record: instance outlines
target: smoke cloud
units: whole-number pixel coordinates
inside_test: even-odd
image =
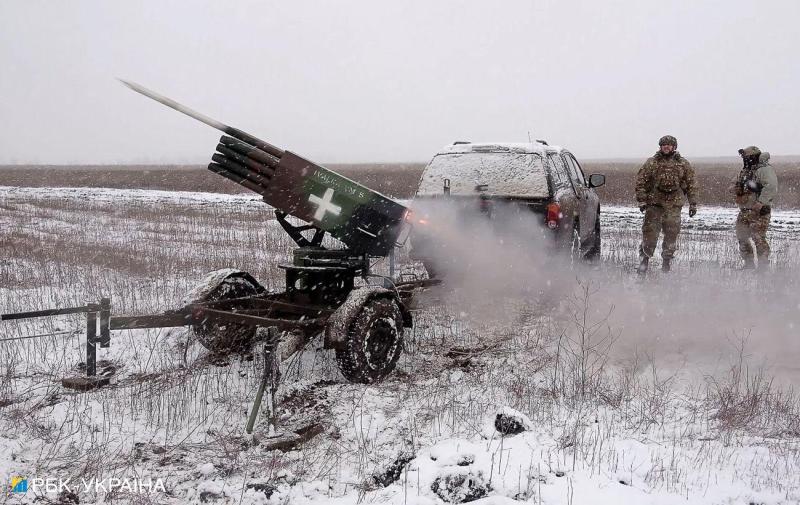
[[[676,268],[669,274],[660,273],[656,259],[654,269],[644,279],[634,273],[635,264],[620,264],[609,260],[590,263],[572,260],[571,251],[555,248],[552,231],[546,228],[543,216],[510,204],[493,205],[490,212],[476,200],[415,200],[414,205],[415,232],[412,236],[412,257],[421,261],[445,281],[438,295],[460,309],[460,316],[483,325],[497,324],[514,325],[514,307],[533,307],[535,312],[568,327],[571,316],[570,298],[587,285],[592,288],[588,314],[590,321],[605,324],[616,337],[611,352],[613,360],[624,363],[639,355],[643,363],[652,358],[664,370],[682,371],[699,376],[726,370],[737,357],[743,343],[748,361],[789,382],[800,379],[800,331],[800,278],[787,264],[779,265],[763,275],[729,269],[713,258],[699,258],[681,262],[679,254]],[[606,258],[616,247],[636,247],[612,239],[603,247]]]

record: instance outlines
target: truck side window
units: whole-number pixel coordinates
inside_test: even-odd
[[[548,158],[546,161],[547,166],[550,177],[554,185],[560,187],[563,183],[562,181],[563,177],[556,169],[552,160]]]
[[[586,186],[586,182],[582,170],[580,166],[572,155],[568,153],[564,153],[564,156],[569,167],[569,171],[571,179],[577,184],[575,185]]]
[[[571,186],[569,174],[565,165],[560,156],[551,153],[547,156],[552,169],[552,177],[554,181],[559,188],[570,188]]]

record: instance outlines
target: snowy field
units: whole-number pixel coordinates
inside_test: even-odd
[[[337,371],[334,357],[317,342],[282,366],[283,382],[279,397],[279,428],[286,433],[319,426],[321,433],[294,451],[265,450],[270,434],[262,417],[252,438],[243,431],[261,373],[260,355],[211,357],[185,329],[115,331],[110,349],[99,349],[100,371],[112,375],[112,385],[90,393],[76,393],[59,386],[62,377],[78,374],[85,358],[80,317],[0,323],[0,339],[52,333],[56,336],[0,342],[0,473],[6,478],[163,479],[166,492],[139,493],[126,489],[80,491],[79,503],[366,503],[433,504],[465,501],[487,504],[516,503],[788,504],[800,502],[800,405],[792,386],[800,380],[800,233],[800,211],[775,211],[770,237],[775,259],[768,273],[741,272],[732,227],[735,209],[702,207],[694,219],[686,215],[674,271],[666,277],[657,268],[643,280],[634,275],[642,215],[633,207],[604,207],[602,263],[554,269],[540,257],[506,258],[494,254],[475,266],[478,283],[428,291],[421,295],[397,370],[384,383],[368,386],[345,383]],[[135,190],[0,187],[0,313],[77,305],[111,295],[114,314],[158,312],[179,306],[183,295],[207,272],[229,266],[249,272],[268,288],[281,290],[283,273],[276,264],[289,261],[293,244],[277,225],[271,209],[252,196]],[[497,413],[512,414],[526,431],[502,437],[494,426]],[[57,502],[59,494],[10,493],[3,503]],[[397,256],[404,273],[424,275],[403,251]]]

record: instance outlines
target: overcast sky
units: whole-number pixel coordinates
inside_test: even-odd
[[[667,133],[677,136],[685,156],[735,155],[737,148],[754,143],[775,154],[800,154],[800,29],[800,1],[654,1],[644,0],[491,2],[487,1],[198,1],[65,1],[1,0],[0,13],[0,163],[204,163],[209,159],[220,133],[130,91],[114,78],[130,79],[275,144],[321,162],[424,161],[452,140],[525,141],[529,135],[571,148],[579,158],[645,157],[655,151],[658,137]]]

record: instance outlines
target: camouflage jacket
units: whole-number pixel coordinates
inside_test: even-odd
[[[685,193],[690,205],[697,205],[697,189],[695,173],[690,163],[677,152],[670,156],[665,156],[659,151],[645,162],[638,173],[636,181],[636,200],[641,205],[655,205],[665,207],[682,207],[684,202],[683,196]]]
[[[743,168],[732,186],[737,205],[742,209],[751,209],[757,201],[764,205],[772,206],[777,197],[778,189],[778,183],[776,174],[773,168],[769,163],[770,155],[768,152],[762,152],[760,157],[759,164],[752,169],[747,169]],[[748,181],[755,183],[748,188]]]

